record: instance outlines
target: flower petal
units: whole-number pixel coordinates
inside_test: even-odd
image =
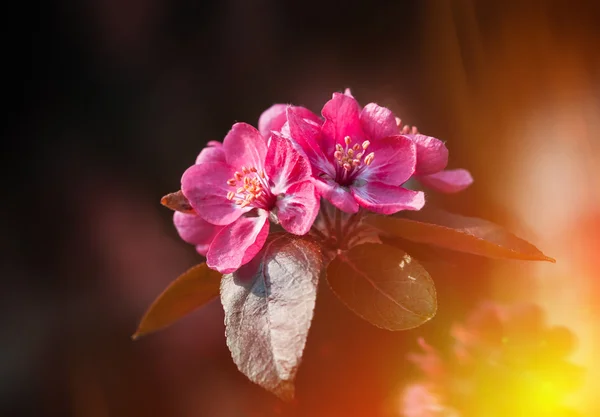
[[[335,170],[325,156],[320,146],[321,134],[320,125],[303,118],[297,108],[291,106],[287,108],[287,113],[289,132],[289,138],[302,150],[309,160],[312,166],[314,175],[318,175],[319,172],[326,172],[332,176]]]
[[[396,186],[373,181],[374,182],[368,182],[359,187],[352,186],[351,191],[360,206],[377,213],[382,214],[392,214],[402,210],[420,210],[424,205],[425,201],[423,192],[410,190],[404,188],[396,185]]]
[[[289,106],[285,104],[274,104],[262,113],[259,118],[258,125],[258,129],[263,138],[267,139],[271,136],[271,131],[280,131],[282,127],[287,120],[286,113],[286,108]]]
[[[322,125],[322,120],[315,114],[311,111],[301,106],[292,106],[285,104],[275,104],[262,113],[259,119],[258,128],[262,136],[266,139],[270,137],[272,131],[280,132],[287,120],[286,110],[289,106],[293,108],[297,115],[304,119],[307,119],[319,125]]]
[[[223,226],[217,226],[207,222],[199,216],[194,214],[187,214],[179,212],[175,212],[173,218],[174,224],[181,239],[190,244],[196,245],[196,249],[201,255],[205,256],[214,238],[223,228]]]
[[[358,212],[359,206],[355,199],[352,195],[349,190],[341,186],[337,183],[331,180],[326,182],[316,179],[314,184],[319,194],[324,198],[330,202],[336,207],[341,210],[348,213],[354,213]]]
[[[359,181],[376,181],[392,185],[400,185],[407,181],[414,173],[417,157],[415,144],[405,136],[392,136],[372,141],[366,152],[374,152],[374,158],[371,165],[364,167],[363,171],[359,174]]]
[[[209,141],[206,147],[202,149],[198,156],[197,155],[196,164],[199,164],[207,162],[225,162],[225,153],[221,143],[216,141]]]
[[[408,137],[416,144],[417,150],[417,158],[416,175],[426,175],[438,172],[444,169],[448,162],[448,150],[442,141],[433,137],[420,134],[413,135],[405,135]]]
[[[256,128],[246,123],[235,123],[232,128],[223,141],[223,146],[226,156],[227,164],[240,171],[243,166],[250,168],[251,167],[261,170],[264,166],[265,157],[267,152],[267,146],[266,141]]]
[[[334,93],[333,98],[326,103],[322,110],[322,114],[325,119],[322,129],[322,147],[325,155],[333,155],[336,143],[344,145],[344,138],[349,135],[354,143],[361,143],[366,139],[360,123],[360,108],[358,102],[352,97],[338,93]]]
[[[216,162],[208,162],[200,165],[195,165],[187,169],[181,178],[182,189],[183,193],[188,200],[190,204],[202,218],[210,223],[217,225],[227,225],[234,221],[246,211],[250,210],[250,208],[241,209],[231,201],[227,199],[228,192],[232,191],[232,187],[227,184],[228,179],[232,178],[234,172],[232,168],[224,163]]]
[[[311,180],[292,185],[284,196],[277,201],[277,215],[282,227],[289,232],[298,235],[305,235],[310,229],[319,211],[320,204],[318,194]]]
[[[401,134],[395,117],[391,110],[373,103],[368,103],[363,109],[360,115],[360,119],[364,133],[366,134],[367,138],[371,140]]]
[[[429,175],[419,176],[418,180],[425,186],[444,193],[453,193],[461,191],[465,189],[473,183],[473,179],[469,171],[462,169],[456,169],[452,170],[445,170]]]
[[[254,257],[262,248],[268,235],[270,224],[266,215],[262,215],[255,217],[241,217],[218,233],[214,239],[207,254],[207,264],[210,268],[215,269],[223,274],[230,273],[236,270],[241,266],[251,261]]]
[[[271,191],[276,195],[283,193],[292,185],[310,179],[311,175],[311,169],[310,164],[306,157],[296,150],[293,146],[290,140],[284,138],[276,134],[271,137],[265,163],[265,171],[269,179],[273,184]]]

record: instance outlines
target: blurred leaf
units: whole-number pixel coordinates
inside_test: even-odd
[[[190,204],[188,200],[184,195],[181,190],[176,192],[165,195],[161,200],[161,204],[166,207],[174,211],[177,211],[188,214],[194,214],[196,213]]]
[[[441,210],[428,208],[417,212],[403,212],[402,217],[394,216],[371,216],[363,221],[385,233],[412,241],[429,244],[458,251],[494,258],[529,260],[542,260],[555,262],[555,260],[545,255],[538,249],[528,242],[516,236],[499,226],[485,220],[452,214]]]
[[[193,267],[181,275],[164,290],[152,304],[143,317],[136,332],[132,337],[134,340],[146,334],[156,331],[169,325],[207,303],[219,295],[219,290],[221,274],[209,268],[203,263]]]
[[[577,339],[571,330],[563,326],[554,326],[547,330],[544,338],[551,353],[557,357],[565,357],[575,350],[577,343]]]
[[[329,265],[327,271],[328,282],[336,295],[352,310],[358,315],[376,326],[389,330],[405,330],[419,326],[433,317],[437,308],[435,287],[427,271],[414,259],[400,249],[384,244],[365,243],[354,247],[347,252],[339,254]]]
[[[323,266],[322,256],[319,246],[311,240],[293,235],[276,233],[270,236],[262,250],[250,263],[223,277],[221,288],[221,299],[225,313],[227,343],[238,369],[254,382],[285,400],[291,400],[294,395],[294,379],[299,366],[313,315],[317,291],[318,278]]]

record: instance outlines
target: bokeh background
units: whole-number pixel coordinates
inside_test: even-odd
[[[191,0],[62,0],[10,6],[5,12],[4,89],[3,214],[0,218],[1,277],[0,330],[0,415],[7,416],[139,417],[143,416],[198,417],[295,416],[400,416],[400,391],[416,372],[405,358],[420,336],[440,345],[448,342],[448,328],[485,298],[504,302],[533,301],[545,310],[550,323],[568,326],[579,338],[573,360],[587,369],[584,383],[570,401],[585,416],[600,416],[600,193],[600,4],[596,1],[516,1],[452,0],[367,2],[363,1]],[[178,189],[180,176],[208,140],[221,140],[235,120],[256,123],[261,111],[277,101],[304,105],[318,112],[331,93],[349,87],[361,103],[374,101],[393,109],[404,121],[448,142],[452,166],[469,168],[475,179],[474,186],[457,196],[428,195],[429,200],[458,213],[486,218],[509,228],[558,260],[555,265],[459,257],[430,269],[440,294],[437,318],[416,330],[387,334],[354,317],[322,286],[298,382],[297,401],[285,405],[238,374],[225,345],[220,304],[215,302],[163,332],[133,342],[129,339],[146,307],[174,277],[199,261],[192,247],[180,241],[171,223],[172,213],[159,205],[160,196]]]

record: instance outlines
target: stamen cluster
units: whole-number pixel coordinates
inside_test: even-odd
[[[236,188],[236,190],[227,192],[227,199],[244,208],[250,205],[259,208],[268,208],[271,202],[271,195],[267,178],[263,170],[258,170],[254,167],[247,168],[243,166],[240,171],[236,171],[233,178],[229,179],[226,183],[230,186]]]
[[[360,145],[357,143],[350,147],[352,141],[350,136],[347,136],[343,139],[346,145],[344,149],[341,144],[336,144],[336,150],[334,153],[334,157],[336,160],[338,165],[350,173],[354,169],[360,167],[362,161],[367,166],[371,164],[373,161],[375,155],[374,151],[365,156],[364,161],[361,160],[370,143],[367,139]]]

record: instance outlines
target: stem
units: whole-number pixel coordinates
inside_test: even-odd
[[[315,227],[313,227],[310,232],[311,233],[315,234],[317,236],[322,240],[325,241],[327,240],[327,236],[317,228]]]
[[[328,208],[326,204],[321,204],[321,211],[324,222],[325,223],[326,231],[329,235],[331,235],[333,230],[332,225],[332,223],[328,213],[327,214]]]
[[[340,246],[344,245],[348,246],[351,240],[356,237],[359,233],[366,229],[362,224],[361,221],[365,214],[364,210],[360,209],[359,212],[352,216],[352,217],[344,229],[343,240],[340,244]]]
[[[335,233],[336,239],[339,243],[343,240],[342,229],[342,211],[336,208],[335,211]]]
[[[342,236],[344,236],[351,231],[352,226],[356,225],[362,218],[363,216],[363,210],[362,208],[355,214],[351,215],[349,219],[345,224],[342,231]]]

